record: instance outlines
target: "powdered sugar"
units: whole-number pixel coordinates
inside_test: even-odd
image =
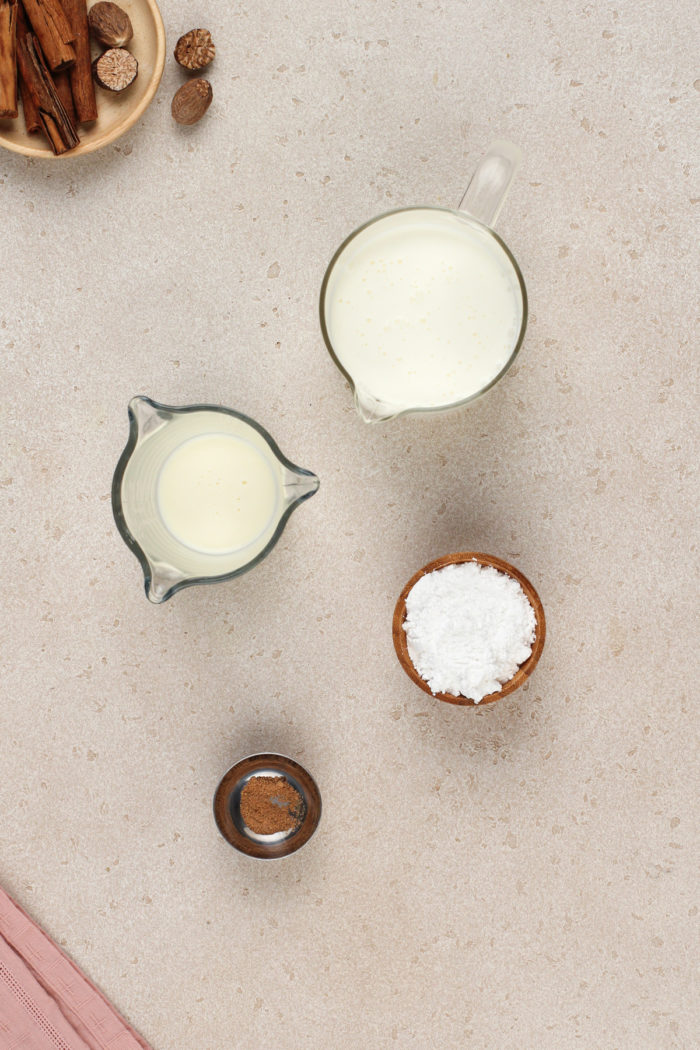
[[[422,576],[407,595],[404,625],[409,654],[416,669],[434,693],[441,692],[464,696],[478,703],[484,696],[497,691],[514,676],[519,666],[530,656],[535,636],[535,613],[518,581],[493,568],[473,562],[450,565]]]

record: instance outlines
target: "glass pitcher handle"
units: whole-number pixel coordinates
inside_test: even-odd
[[[459,209],[465,211],[486,226],[493,227],[499,215],[514,176],[522,158],[521,150],[515,145],[505,140],[498,140],[492,144],[478,166],[459,205]]]

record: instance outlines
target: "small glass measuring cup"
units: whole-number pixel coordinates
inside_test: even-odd
[[[493,229],[521,158],[521,151],[511,143],[501,140],[494,142],[478,166],[457,210],[426,205],[389,210],[361,225],[337,249],[326,270],[320,293],[320,323],[326,346],[336,365],[350,383],[359,415],[367,422],[379,422],[409,413],[442,411],[462,406],[480,396],[500,379],[512,364],[523,342],[527,321],[527,297],[523,276],[513,254]],[[387,389],[386,367],[379,357],[381,343],[376,329],[371,329],[372,316],[366,318],[368,328],[361,335],[358,329],[344,336],[334,318],[343,278],[366,252],[373,253],[373,246],[409,228],[413,223],[441,228],[458,242],[463,239],[493,258],[493,265],[501,268],[512,297],[512,313],[505,342],[499,345],[497,361],[490,371],[487,362],[480,366],[483,374],[462,389],[426,404],[422,399],[422,392],[418,390],[409,404],[406,397],[395,399]],[[410,340],[410,329],[417,331],[413,319],[408,319],[407,302],[397,300],[395,324],[402,325]],[[450,302],[445,293],[452,276],[446,273],[442,279],[438,274],[439,299],[436,312],[447,304],[450,311],[459,309],[459,302]],[[365,366],[356,366],[364,358],[382,365],[384,374],[374,391]],[[345,303],[346,312],[360,317],[361,308],[350,300]],[[426,291],[416,284],[413,298],[420,297]],[[472,327],[465,312],[463,329]],[[365,295],[359,300],[364,308],[370,301]],[[440,364],[434,367],[426,363],[436,375]],[[420,336],[427,347],[424,328]],[[485,358],[489,348],[478,352]]]
[[[319,477],[287,460],[267,431],[254,420],[231,409],[213,405],[166,406],[141,395],[130,400],[128,411],[130,428],[128,442],[117,464],[112,485],[112,505],[115,521],[122,538],[140,562],[144,574],[146,595],[153,603],[161,603],[186,586],[230,580],[257,565],[275,546],[293,510],[318,490]],[[266,501],[260,524],[242,543],[225,549],[196,546],[186,538],[164,515],[161,494],[166,473],[169,487],[177,483],[188,464],[182,456],[174,464],[173,457],[210,437],[243,452],[248,472],[261,472]],[[201,473],[203,489],[177,493],[180,507],[213,491],[211,487],[227,483],[205,459]],[[251,490],[237,489],[244,495],[255,488],[256,479],[253,475]]]

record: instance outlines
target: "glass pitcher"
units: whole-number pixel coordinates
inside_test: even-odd
[[[234,410],[214,405],[167,406],[140,395],[129,402],[129,439],[115,470],[112,487],[112,506],[117,529],[143,568],[147,598],[160,604],[188,585],[226,581],[250,569],[268,555],[277,542],[293,510],[318,490],[320,480],[312,473],[294,465],[282,453],[268,432],[252,419]]]
[[[327,350],[352,387],[357,411],[366,422],[377,422],[408,413],[438,411],[459,407],[480,396],[506,373],[521,347],[527,323],[527,298],[524,280],[515,258],[493,228],[521,158],[520,150],[510,142],[495,141],[475,171],[458,209],[416,206],[392,210],[365,222],[342,243],[328,265],[320,292],[320,323]]]

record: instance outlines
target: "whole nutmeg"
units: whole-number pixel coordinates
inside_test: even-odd
[[[93,77],[101,87],[114,92],[124,91],[136,78],[138,73],[138,63],[134,56],[127,50],[123,48],[111,48],[98,57],[92,64]]]
[[[129,17],[123,9],[109,0],[100,0],[93,5],[88,13],[88,22],[91,33],[97,42],[108,48],[121,48],[133,38],[133,28]]]
[[[209,30],[199,28],[190,31],[179,38],[174,51],[174,57],[181,66],[190,71],[199,71],[211,63],[215,56],[215,47]]]
[[[207,80],[199,78],[190,81],[181,86],[173,97],[171,108],[172,116],[177,123],[184,125],[193,125],[201,119],[211,103],[213,96],[211,85]]]

